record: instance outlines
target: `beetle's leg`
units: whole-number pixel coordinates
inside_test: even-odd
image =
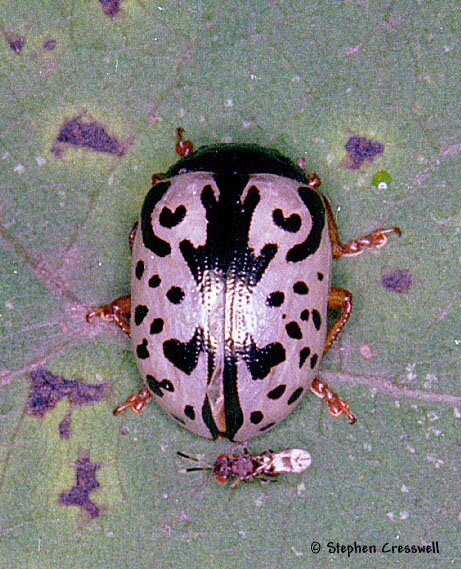
[[[386,229],[378,229],[367,235],[343,244],[339,237],[338,228],[335,220],[334,215],[328,200],[324,196],[324,201],[326,209],[328,227],[332,250],[333,258],[337,259],[346,256],[352,256],[357,255],[370,248],[378,248],[382,247],[387,243],[388,235],[392,234],[401,235],[401,231],[399,227],[395,227]]]
[[[325,383],[316,378],[312,382],[311,387],[311,391],[321,399],[325,399],[328,405],[330,414],[335,417],[339,417],[343,412],[352,424],[356,421],[356,417],[352,412],[347,401],[340,397],[329,388],[328,384]]]
[[[165,174],[163,173],[154,173],[152,176],[152,184],[154,185],[163,180],[164,178],[165,180]]]
[[[320,186],[321,185],[321,181],[318,175],[314,172],[310,172],[307,176],[307,185],[310,189],[317,190]]]
[[[128,335],[130,335],[130,324],[128,319],[131,311],[131,299],[130,295],[124,295],[116,299],[109,304],[101,306],[92,312],[87,313],[86,318],[87,322],[89,322],[96,316],[108,322],[115,322],[121,329],[124,332]]]
[[[176,133],[176,151],[178,155],[182,157],[189,156],[193,151],[193,145],[191,141],[187,140],[183,140],[184,128],[178,127]]]
[[[138,227],[138,221],[136,221],[133,226],[129,234],[129,238],[128,238],[130,250],[131,255],[132,254],[134,241],[135,239]]]
[[[337,287],[331,287],[328,302],[328,309],[340,309],[341,313],[337,319],[328,330],[325,343],[324,352],[328,350],[341,333],[349,319],[352,311],[352,293],[346,289]]]
[[[134,412],[138,414],[142,412],[148,402],[152,397],[151,391],[147,387],[143,387],[138,393],[133,394],[127,399],[125,403],[117,407],[113,411],[114,415],[118,415],[124,411],[129,408]],[[191,457],[187,457],[192,459]]]
[[[352,310],[352,293],[345,288],[331,287],[328,302],[328,309],[341,309],[342,311],[337,319],[328,330],[325,345],[324,352],[328,350],[339,336],[350,317]],[[356,422],[356,417],[351,411],[348,403],[332,391],[327,384],[316,378],[311,385],[311,391],[320,398],[325,399],[328,404],[330,414],[336,417],[340,415],[344,412],[351,423]]]

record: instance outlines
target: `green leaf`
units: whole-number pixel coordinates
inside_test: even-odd
[[[459,121],[453,104],[459,97],[458,2],[381,2],[120,2],[118,14],[107,15],[98,1],[22,1],[1,3],[0,86],[2,109],[0,120],[0,245],[1,249],[0,348],[0,565],[9,568],[200,568],[248,566],[261,568],[348,567],[447,567],[456,565],[456,528],[459,512],[454,499],[459,489],[459,257]],[[322,363],[320,376],[348,401],[359,419],[355,426],[329,416],[322,402],[309,394],[286,421],[249,444],[252,451],[297,447],[309,449],[314,459],[309,471],[268,485],[242,484],[234,491],[217,483],[209,473],[178,473],[185,465],[176,450],[210,461],[233,448],[229,443],[204,441],[181,429],[153,403],[142,415],[112,416],[112,408],[141,386],[129,341],[113,325],[85,322],[86,311],[128,292],[130,263],[127,235],[137,217],[153,173],[165,171],[175,160],[175,129],[181,125],[196,146],[220,141],[253,142],[276,148],[294,160],[301,158],[322,177],[322,190],[331,200],[344,241],[363,235],[378,227],[401,226],[402,238],[392,238],[385,248],[335,263],[333,283],[354,293],[354,311],[348,327]],[[112,385],[104,399],[84,405],[70,404],[75,383],[61,384],[55,404],[42,417],[30,414],[31,372],[40,368],[67,380]],[[383,144],[383,152],[357,166],[346,159],[345,143],[355,135]],[[438,541],[440,553],[380,553],[382,545],[418,545]],[[329,551],[329,544],[376,546],[378,553]],[[388,189],[372,185],[372,176],[383,170],[392,174]],[[315,540],[322,546],[317,555],[310,548]],[[80,456],[79,483],[75,466]]]

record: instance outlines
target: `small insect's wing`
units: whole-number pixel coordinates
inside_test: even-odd
[[[273,475],[281,474],[300,473],[305,471],[310,465],[312,461],[311,455],[308,451],[301,449],[288,449],[273,453],[265,458],[264,472]]]

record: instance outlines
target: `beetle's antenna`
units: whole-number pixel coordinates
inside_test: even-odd
[[[180,470],[181,473],[188,472],[199,471],[208,470],[208,471],[213,469],[213,467],[208,465],[201,460],[195,457],[193,457],[179,451],[177,451],[177,455],[188,460],[193,461],[202,465],[204,466],[196,467],[192,467]]]
[[[177,455],[182,456],[180,457],[185,458],[196,462],[200,462],[200,460],[196,458],[185,454],[179,451],[177,451]]]

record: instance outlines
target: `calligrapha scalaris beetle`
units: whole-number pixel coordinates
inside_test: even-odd
[[[124,296],[87,314],[88,321],[95,316],[117,323],[124,332],[130,334],[144,387],[116,409],[116,415],[129,407],[138,414],[152,397],[178,422],[190,431],[207,438],[226,437],[234,441],[245,441],[267,431],[291,412],[308,389],[326,401],[333,417],[344,413],[352,423],[356,419],[347,402],[316,377],[322,356],[340,334],[351,314],[353,296],[348,290],[331,286],[331,259],[361,254],[365,249],[382,247],[390,234],[400,234],[399,228],[378,229],[363,237],[344,244],[340,241],[335,220],[328,200],[318,192],[321,179],[314,173],[306,174],[301,168],[275,150],[244,144],[219,144],[203,147],[194,152],[190,142],[182,140],[182,129],[178,129],[177,152],[183,157],[164,174],[153,175],[153,184],[144,201],[139,221],[129,236],[132,253],[131,296]],[[341,313],[329,328],[327,324],[328,309],[339,309]]]

